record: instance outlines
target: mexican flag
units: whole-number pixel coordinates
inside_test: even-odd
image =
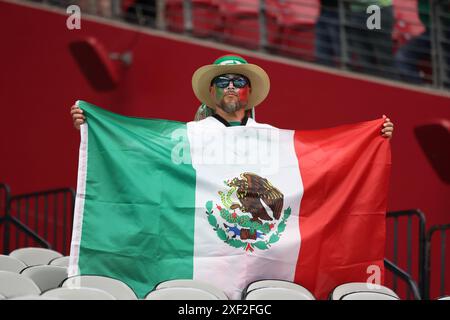
[[[390,143],[379,135],[383,119],[315,131],[283,130],[249,119],[245,126],[227,127],[212,116],[201,121],[184,123],[174,121],[124,117],[79,100],[78,104],[87,118],[87,124],[82,125],[77,190],[69,275],[84,274],[100,274],[120,279],[132,287],[141,298],[160,282],[172,279],[194,279],[204,281],[224,290],[230,299],[240,299],[243,289],[253,281],[261,279],[279,279],[293,281],[306,287],[319,299],[326,298],[333,288],[345,282],[366,281],[372,275],[371,270],[378,267],[383,278],[386,200],[390,168]]]

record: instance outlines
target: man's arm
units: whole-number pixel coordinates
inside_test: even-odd
[[[70,112],[72,117],[74,127],[79,130],[81,125],[85,122],[86,119],[84,115],[83,114],[83,110],[80,109],[77,105],[73,105]]]

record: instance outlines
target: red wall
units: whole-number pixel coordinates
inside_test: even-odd
[[[80,29],[71,31],[66,28],[66,15],[0,1],[0,38],[2,42],[0,53],[1,68],[0,75],[1,118],[0,133],[0,180],[9,184],[14,194],[62,186],[76,186],[79,135],[72,127],[68,109],[76,99],[82,99],[126,115],[162,118],[185,121],[191,120],[199,103],[192,92],[190,84],[192,73],[200,66],[211,62],[225,51],[142,33],[135,39],[136,31],[83,20]],[[257,120],[290,129],[314,129],[372,119],[388,114],[396,124],[395,136],[392,141],[393,167],[389,197],[389,210],[420,208],[427,214],[428,225],[449,222],[450,204],[450,187],[440,181],[419,147],[413,134],[413,127],[435,118],[450,119],[450,98],[345,77],[246,55],[247,59],[262,66],[270,75],[272,86],[268,99],[257,108]],[[132,65],[123,76],[117,90],[107,93],[95,92],[84,78],[67,49],[70,42],[86,35],[93,35],[112,51],[125,51],[134,41]]]

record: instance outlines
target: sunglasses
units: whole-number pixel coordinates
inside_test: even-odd
[[[250,85],[250,83],[249,79],[243,76],[231,77],[229,77],[221,75],[216,77],[212,80],[211,85],[215,85],[219,88],[224,88],[228,87],[229,83],[232,82],[234,87],[238,88],[242,88],[246,86],[246,85]]]

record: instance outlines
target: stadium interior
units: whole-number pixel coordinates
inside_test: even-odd
[[[329,293],[329,300],[427,300],[450,299],[450,85],[450,0],[436,1],[430,12],[422,12],[416,0],[392,0],[393,22],[385,43],[377,43],[385,50],[378,59],[371,50],[351,45],[359,41],[353,22],[345,13],[350,0],[338,0],[338,7],[326,8],[334,18],[325,19],[336,31],[337,39],[326,41],[322,51],[316,48],[323,29],[317,27],[324,9],[320,0],[195,0],[191,1],[175,0],[142,1],[138,0],[79,0],[0,0],[0,32],[3,43],[0,53],[3,69],[0,75],[0,95],[2,102],[0,195],[0,299],[59,300],[139,300],[130,287],[119,280],[100,275],[68,276],[69,258],[77,180],[79,132],[73,128],[68,108],[79,98],[126,116],[191,121],[200,103],[192,93],[191,77],[196,68],[226,53],[236,53],[264,67],[271,77],[271,93],[255,113],[256,120],[282,128],[311,130],[375,119],[387,114],[397,126],[392,142],[392,164],[386,220],[386,245],[384,286],[368,287],[366,283],[349,282],[339,286]],[[149,290],[144,300],[225,300],[229,299],[221,289],[207,283],[186,279],[168,279]],[[274,279],[261,279],[243,288],[242,300],[315,300],[314,294],[300,284]],[[81,9],[81,28],[69,28],[72,4]],[[399,51],[409,52],[431,51],[419,59],[408,58],[399,62]],[[411,45],[410,41],[430,31],[429,49],[422,44]],[[404,72],[399,63],[417,68],[419,76],[413,78]],[[421,18],[425,13],[432,27],[425,26]],[[339,43],[340,50],[331,54],[333,43]]]

